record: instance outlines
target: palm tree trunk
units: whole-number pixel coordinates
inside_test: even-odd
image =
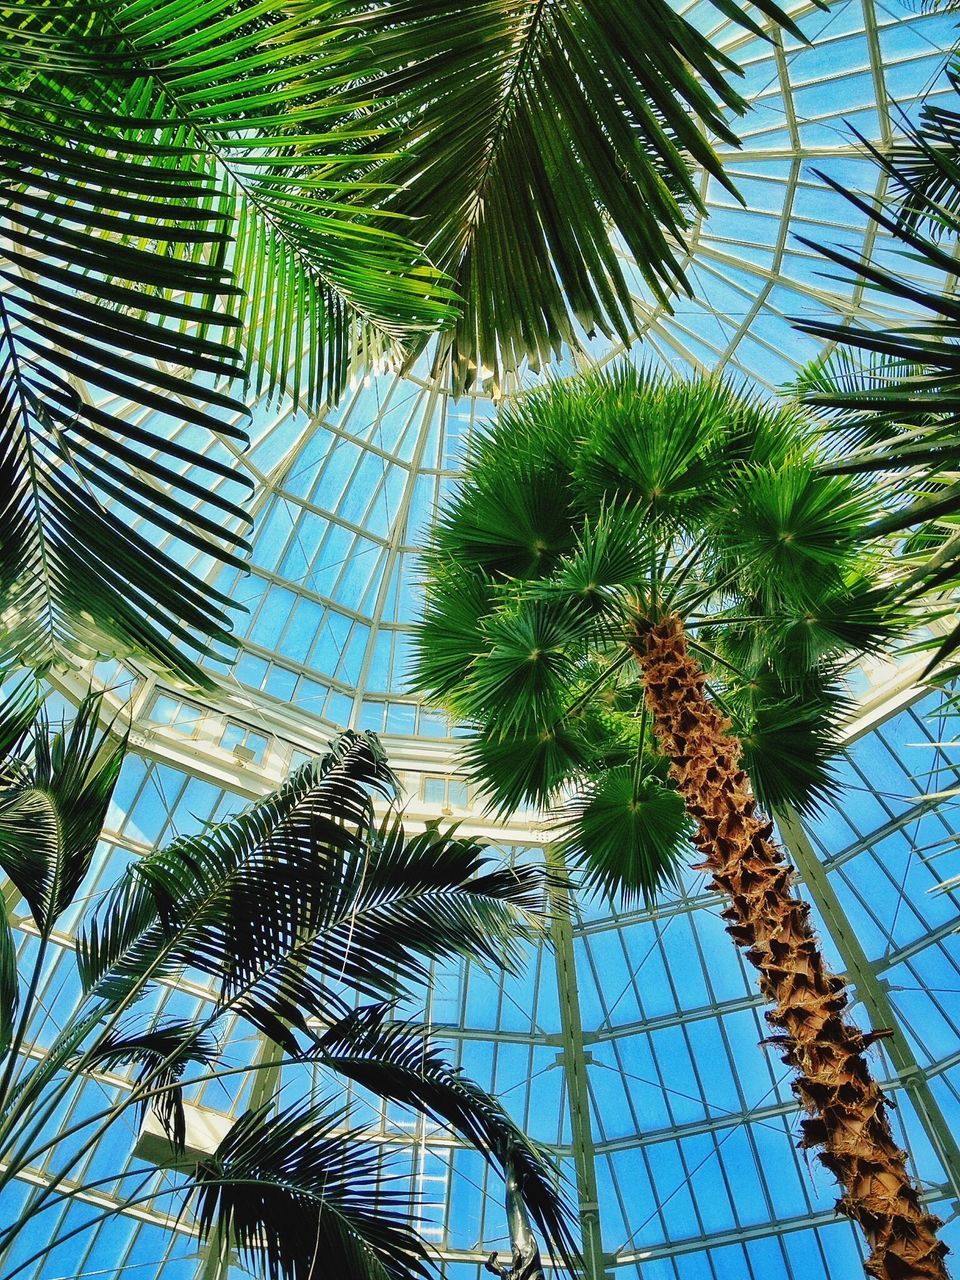
[[[865,1053],[878,1033],[863,1034],[845,1014],[848,999],[844,981],[829,970],[809,920],[809,906],[792,893],[792,869],[772,836],[773,824],[758,808],[741,763],[741,746],[728,721],[706,696],[704,672],[688,650],[682,622],[674,615],[647,629],[638,626],[632,643],[643,674],[647,701],[661,748],[671,760],[671,774],[698,829],[694,840],[712,877],[712,886],[725,895],[727,930],[759,973],[760,990],[772,1005],[765,1018],[778,1032],[771,1038],[797,1075],[792,1087],[808,1118],[802,1121],[801,1148],[821,1148],[817,1159],[836,1176],[843,1189],[837,1209],[860,1223],[871,1249],[865,1273],[880,1280],[946,1280],[945,1246],[935,1235],[941,1220],[925,1212],[887,1119],[887,1102],[871,1074]]]

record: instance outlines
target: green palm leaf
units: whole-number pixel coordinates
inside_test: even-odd
[[[163,143],[161,126],[144,114],[92,120],[83,102],[67,101],[34,81],[9,107],[0,129],[4,238],[0,311],[0,586],[8,611],[2,642],[2,660],[18,659],[36,667],[94,652],[139,652],[194,684],[205,682],[196,666],[178,653],[178,647],[230,642],[224,598],[204,586],[130,524],[142,520],[158,534],[172,533],[187,546],[240,565],[242,509],[219,491],[232,472],[202,450],[168,445],[171,423],[189,423],[210,440],[215,430],[242,441],[244,433],[223,418],[241,407],[215,386],[242,369],[232,349],[195,328],[226,325],[216,306],[237,295],[220,260],[229,238],[222,215],[209,208],[213,185],[192,170],[193,148]],[[143,408],[136,424],[110,409],[116,396]],[[164,458],[173,452],[192,469],[185,477]],[[143,317],[144,296],[151,297],[152,318]],[[163,152],[170,170],[159,167],[154,151]],[[201,246],[210,262],[190,261]],[[147,232],[157,247],[140,247]]]
[[[96,124],[121,115],[132,100],[153,123],[155,169],[183,168],[172,152],[186,144],[192,154],[189,170],[210,185],[210,216],[228,224],[234,241],[228,264],[239,289],[230,313],[240,321],[240,339],[248,369],[256,368],[257,387],[299,396],[302,388],[314,407],[323,395],[336,399],[343,387],[348,362],[360,346],[376,356],[423,329],[432,329],[450,317],[452,296],[423,255],[400,231],[371,218],[379,184],[356,180],[347,173],[358,145],[383,147],[383,128],[370,121],[366,102],[348,114],[335,94],[344,78],[339,5],[291,8],[280,2],[209,0],[188,7],[174,0],[159,5],[141,0],[101,0],[92,6],[76,0],[54,7],[36,1],[17,8],[14,21],[33,37],[11,59],[13,72],[30,69],[33,85],[83,103]],[[176,268],[208,258],[198,245],[195,252],[176,252]],[[36,29],[46,30],[46,39],[35,48]]]
[[[14,1035],[17,1011],[19,1006],[19,987],[16,945],[5,904],[0,919],[0,1059],[4,1058],[11,1045]]]
[[[120,1027],[101,1037],[95,1045],[84,1053],[85,1066],[111,1069],[132,1064],[137,1067],[136,1082],[149,1082],[150,1090],[160,1090],[152,1100],[152,1106],[176,1152],[184,1152],[186,1140],[186,1121],[180,1082],[187,1067],[192,1064],[212,1066],[218,1058],[218,1046],[193,1023],[180,1020],[161,1020],[145,1028]],[[141,1120],[148,1104],[144,1098],[139,1105]]]
[[[573,1275],[579,1270],[579,1251],[571,1233],[571,1210],[559,1186],[560,1177],[551,1160],[524,1135],[498,1102],[457,1069],[448,1065],[430,1043],[425,1030],[406,1023],[389,1021],[391,1006],[379,1005],[357,1009],[324,1032],[315,1053],[326,1065],[377,1095],[422,1112],[470,1142],[492,1162],[509,1157],[517,1171],[526,1204],[548,1242],[549,1247]]]
[[[235,1122],[213,1156],[199,1165],[192,1201],[201,1239],[207,1241],[215,1224],[236,1239],[243,1261],[273,1280],[309,1280],[319,1269],[347,1280],[412,1280],[432,1275],[426,1247],[410,1223],[410,1193],[406,1187],[390,1187],[391,1169],[377,1148],[364,1140],[363,1132],[346,1129],[349,1113],[324,1101],[301,1103],[272,1118],[264,1109],[246,1112]]]
[[[556,825],[561,846],[571,865],[583,868],[585,881],[591,887],[622,896],[626,902],[639,895],[649,904],[659,892],[676,883],[692,827],[686,817],[681,796],[653,775],[638,778],[635,764],[611,767],[559,810]]]
[[[53,733],[42,711],[35,722],[29,762],[0,789],[0,866],[24,897],[41,935],[47,936],[80,887],[96,847],[126,748],[125,738],[111,743],[109,731],[97,731],[101,695],[87,694],[70,726]]]
[[[485,957],[498,967],[516,957],[516,933],[532,922],[544,890],[535,868],[491,869],[478,844],[432,828],[410,838],[395,817],[375,827],[369,793],[391,794],[394,783],[375,741],[366,735],[345,735],[335,751],[318,765],[305,765],[271,798],[195,837],[182,839],[134,865],[95,915],[77,946],[84,989],[107,1000],[128,999],[148,983],[188,966],[216,980],[218,1015],[237,1011],[291,1053],[299,1052],[296,1030],[309,1037],[305,1014],[328,1020],[342,1015],[342,984],[373,998],[399,996],[410,982],[428,979],[428,960],[462,953]]]
[[[798,327],[839,344],[840,354],[807,370],[798,383],[798,393],[828,417],[844,450],[833,464],[837,471],[861,472],[883,477],[894,491],[890,514],[874,525],[874,534],[914,533],[905,550],[919,552],[915,559],[904,560],[906,588],[914,596],[954,588],[960,578],[960,557],[952,525],[960,512],[960,489],[954,477],[960,458],[960,350],[955,339],[960,311],[951,283],[955,269],[954,251],[960,231],[960,137],[955,106],[927,106],[888,154],[868,146],[877,165],[891,178],[891,193],[885,201],[870,200],[830,183],[878,228],[890,233],[905,269],[862,261],[835,247],[812,245],[827,259],[862,281],[866,288],[903,307],[912,318],[893,327],[850,325],[845,321],[795,321]],[[949,658],[960,646],[960,627],[955,627],[938,647],[931,664]],[[954,92],[960,92],[960,71],[955,63],[948,76]]]
[[[526,361],[535,368],[596,330],[629,342],[639,330],[639,309],[611,239],[612,229],[631,254],[653,295],[662,302],[688,286],[675,245],[702,207],[692,168],[701,165],[729,187],[709,137],[735,142],[726,114],[745,105],[728,81],[735,65],[665,0],[564,3],[559,0],[500,1],[464,6],[441,0],[386,0],[354,17],[366,47],[343,64],[362,73],[363,96],[397,98],[377,115],[388,124],[400,119],[408,130],[398,157],[368,166],[368,175],[392,187],[385,208],[412,217],[432,257],[454,277],[465,304],[450,345],[454,386],[460,389],[491,371],[496,382]],[[716,0],[716,9],[749,30],[759,30],[749,4]],[[765,2],[757,10],[796,31],[780,5]]]

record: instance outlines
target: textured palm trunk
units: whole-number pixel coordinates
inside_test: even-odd
[[[725,895],[727,930],[759,973],[760,990],[773,1007],[765,1013],[784,1061],[798,1072],[792,1088],[808,1117],[802,1122],[801,1148],[822,1148],[817,1158],[836,1176],[844,1191],[837,1208],[860,1224],[872,1250],[865,1271],[881,1280],[946,1280],[945,1245],[936,1238],[940,1220],[925,1213],[886,1115],[887,1103],[867,1064],[866,1051],[878,1033],[863,1034],[846,1015],[848,1000],[844,982],[829,970],[809,920],[809,907],[792,892],[792,869],[772,836],[772,822],[759,810],[741,763],[741,746],[729,723],[704,693],[704,672],[688,650],[681,620],[672,616],[647,630],[638,628],[633,645],[644,676],[647,701],[661,748],[671,760],[671,774],[698,828],[695,840],[715,889]]]

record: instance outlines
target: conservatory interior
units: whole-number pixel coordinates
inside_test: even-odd
[[[65,0],[13,0],[1,6],[0,83],[0,872],[0,1280],[477,1279],[544,1280],[941,1280],[960,1271],[960,717],[956,690],[960,572],[960,28],[952,0]]]

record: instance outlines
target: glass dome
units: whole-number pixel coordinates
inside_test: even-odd
[[[494,978],[471,965],[445,967],[409,1013],[439,1026],[453,1056],[561,1160],[576,1193],[589,1280],[768,1280],[846,1280],[860,1272],[861,1247],[854,1229],[835,1214],[836,1187],[796,1149],[797,1109],[777,1053],[757,1047],[767,1031],[752,977],[724,935],[717,901],[692,870],[680,890],[650,910],[625,910],[606,900],[575,900],[571,926],[558,922],[519,978]],[[254,402],[250,450],[236,461],[255,482],[250,574],[193,565],[244,608],[237,661],[210,665],[217,690],[201,700],[138,668],[100,663],[93,675],[133,717],[132,745],[87,893],[109,882],[127,860],[264,792],[344,726],[377,730],[403,780],[411,822],[450,815],[515,858],[542,857],[544,834],[531,813],[495,825],[457,772],[455,727],[407,694],[408,633],[419,607],[416,556],[436,505],[455,480],[464,440],[495,408],[486,390],[456,400],[428,376],[426,363],[404,376],[388,371],[358,379],[337,408],[313,415],[297,404]],[[800,244],[798,235],[876,258],[885,253],[884,236],[823,180],[825,174],[861,191],[882,193],[884,185],[851,130],[884,144],[923,97],[942,92],[945,54],[955,40],[955,18],[871,0],[794,8],[808,41],[753,39],[702,4],[680,6],[737,61],[750,110],[740,125],[743,149],[720,152],[744,204],[703,178],[707,214],[690,237],[687,268],[696,294],[668,310],[645,299],[645,337],[628,355],[683,370],[724,368],[747,385],[776,389],[823,348],[791,327],[792,317],[893,315]],[[897,1102],[894,1124],[932,1209],[948,1221],[944,1236],[960,1251],[960,948],[956,893],[936,889],[958,871],[955,798],[960,774],[957,715],[943,695],[920,691],[918,664],[860,667],[851,678],[861,705],[841,767],[846,785],[841,804],[810,821],[780,824],[832,962],[854,985],[857,1019],[899,1032],[875,1051],[875,1069]],[[20,1273],[25,1277],[163,1274],[166,1280],[233,1272],[202,1256],[190,1221],[178,1221],[174,1175],[150,1171],[132,1154],[123,1191],[169,1190],[170,1198],[100,1221],[119,1183],[67,1202],[62,1230],[90,1221],[91,1229]],[[428,1207],[427,1231],[451,1280],[478,1280],[488,1253],[507,1244],[501,1192],[477,1155],[390,1108],[379,1112],[357,1098],[372,1134],[403,1158]],[[54,1016],[72,1000],[66,936],[47,997]],[[190,1099],[215,1113],[235,1112],[245,1098],[209,1083]],[[124,1081],[105,1077],[85,1085],[75,1106],[93,1108]],[[181,986],[169,990],[166,1012],[198,1007],[206,992]],[[62,694],[76,699],[90,676],[57,675]],[[607,362],[623,352],[598,340],[589,356]],[[27,1246],[4,1260],[7,1273],[28,1260]],[[99,1176],[96,1152],[83,1171],[87,1181]]]

